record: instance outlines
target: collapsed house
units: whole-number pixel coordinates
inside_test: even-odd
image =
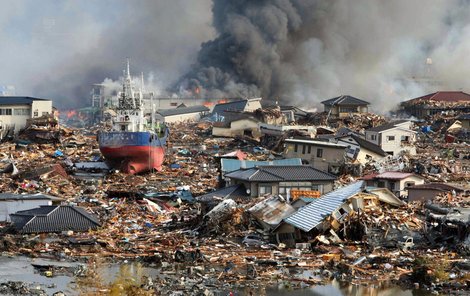
[[[360,137],[355,134],[350,134],[334,138],[338,144],[347,145],[346,156],[352,160],[352,161],[356,161],[363,165],[371,161],[377,161],[381,160],[388,155],[381,147]]]
[[[339,230],[343,229],[343,224],[348,216],[375,209],[380,207],[381,202],[394,206],[399,206],[404,203],[398,199],[392,194],[385,189],[374,193],[365,191],[363,180],[356,182],[323,195],[319,198],[313,200],[305,206],[300,208],[294,213],[285,219],[275,228],[275,237],[279,243],[284,243],[288,246],[293,246],[297,242],[305,241],[310,242],[320,242],[328,244],[331,242],[341,242],[342,240],[339,235]]]
[[[401,112],[421,119],[426,117],[445,112],[459,112],[470,113],[470,94],[460,91],[440,91],[429,94],[403,102],[401,104]]]

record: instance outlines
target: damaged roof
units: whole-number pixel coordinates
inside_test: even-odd
[[[294,181],[308,181],[312,180],[319,181],[333,181],[337,179],[337,177],[328,173],[317,169],[312,166],[306,165],[290,165],[276,166],[262,166],[244,170],[243,169],[226,174],[225,176],[229,178],[247,181],[260,182],[271,182]]]
[[[338,97],[337,97],[327,100],[320,102],[323,104],[327,106],[342,105],[369,105],[370,103],[366,101],[347,95],[343,95]]]
[[[256,204],[247,211],[261,222],[268,225],[269,227],[274,228],[286,217],[290,215],[295,212],[295,208],[294,208],[288,203],[284,199],[277,196],[271,196]]]
[[[400,120],[396,121],[385,124],[375,127],[368,129],[367,131],[377,132],[381,132],[387,130],[395,128],[398,125],[407,122],[409,122],[409,120]]]
[[[359,181],[349,185],[328,193],[322,196],[316,200],[301,208],[289,217],[283,220],[287,223],[306,232],[310,231],[318,225],[329,215],[343,204],[345,200],[359,193],[363,190],[364,181]]]
[[[45,194],[40,193],[32,194],[20,194],[8,193],[4,192],[6,193],[0,193],[0,201],[13,200],[46,200],[57,201],[61,201],[62,199],[60,198]]]
[[[350,136],[360,147],[368,150],[382,156],[387,156],[388,154],[379,146],[360,137],[354,134],[351,134],[346,136],[340,137],[337,139],[346,138]]]
[[[21,233],[46,233],[66,231],[70,230],[75,231],[87,231],[90,229],[95,229],[101,226],[99,220],[93,215],[89,213],[83,208],[74,206],[39,206],[41,207],[28,210],[20,211],[10,215],[11,219],[15,228]]]
[[[207,106],[199,106],[181,107],[169,109],[167,109],[158,110],[155,112],[163,116],[168,116],[186,114],[193,113],[208,112],[209,108],[205,107]]]
[[[222,188],[197,197],[195,199],[199,202],[205,203],[209,203],[215,201],[217,201],[217,199],[232,199],[237,200],[237,199],[249,197],[249,195],[244,185],[242,184],[237,184],[231,186]]]
[[[406,103],[412,103],[415,101],[429,101],[450,102],[455,102],[470,101],[470,94],[460,91],[439,91],[437,92],[436,92],[419,97],[403,102]]]

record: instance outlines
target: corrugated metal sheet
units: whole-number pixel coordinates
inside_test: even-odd
[[[221,159],[221,168],[223,174],[231,172],[238,170],[243,166],[245,168],[252,168],[256,166],[279,165],[301,165],[302,163],[301,158],[291,158],[289,159],[284,159],[269,161],[251,161],[247,160],[245,161],[241,161],[237,159]]]
[[[284,218],[296,211],[291,205],[284,201],[282,201],[276,196],[272,196],[260,202],[255,205],[248,210],[252,215],[260,221],[264,222],[273,228],[277,226]]]
[[[329,215],[335,210],[342,205],[345,200],[354,195],[362,191],[363,181],[359,181],[349,185],[328,193],[300,209],[289,217],[283,220],[287,223],[306,232],[310,231],[315,227],[322,222],[325,217]]]

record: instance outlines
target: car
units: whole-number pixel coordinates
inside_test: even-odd
[[[276,245],[268,243],[260,236],[256,234],[252,234],[245,236],[241,243],[243,244],[247,247],[258,247],[264,249],[276,249],[277,247]]]
[[[248,247],[253,246],[257,246],[259,247],[266,244],[266,242],[259,236],[255,234],[251,234],[246,236],[245,236],[243,240],[242,241],[243,244]]]

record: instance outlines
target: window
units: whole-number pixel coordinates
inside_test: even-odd
[[[309,145],[308,146],[308,154],[311,154],[311,147],[313,146]]]
[[[382,188],[386,187],[385,186],[385,182],[383,181],[379,181],[377,187]]]
[[[38,117],[38,111],[35,111],[34,113],[34,117]]]
[[[4,108],[0,109],[0,115],[12,115],[12,109],[8,108]]]
[[[49,112],[42,112],[42,116],[46,116],[49,115]]]
[[[370,136],[370,139],[374,141],[377,140],[377,135],[374,134]]]
[[[125,125],[121,125],[121,131],[125,131],[126,130],[126,126]]]
[[[358,107],[354,106],[340,106],[339,110],[341,110],[338,112],[343,113],[354,113],[358,112]]]
[[[408,187],[416,185],[415,184],[415,182],[409,181],[411,182],[406,182],[405,185],[405,187]]]
[[[306,145],[302,145],[302,154],[305,154],[306,152]]]
[[[387,141],[395,141],[395,136],[387,136]]]
[[[321,148],[317,149],[317,157],[320,158],[321,158],[323,154],[323,150],[324,149]]]
[[[19,115],[30,116],[30,109],[14,109],[14,115]]]
[[[270,194],[272,193],[272,186],[270,185],[264,184],[260,184],[259,187],[259,195]]]
[[[170,106],[178,106],[178,103],[170,103]]]
[[[296,143],[294,146],[294,152],[298,152],[298,146]]]

